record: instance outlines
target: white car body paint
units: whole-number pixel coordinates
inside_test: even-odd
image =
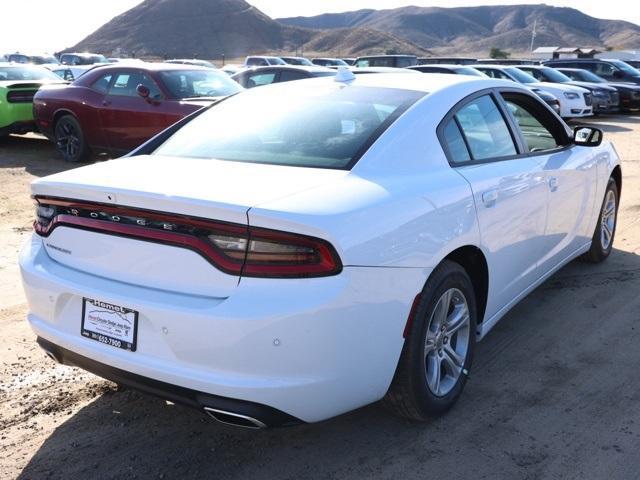
[[[350,84],[418,90],[429,93],[405,112],[376,141],[350,171],[148,156],[103,162],[35,180],[32,194],[112,204],[212,219],[315,236],[333,244],[345,268],[337,275],[321,278],[295,279],[241,278],[216,270],[193,251],[61,226],[45,239],[35,234],[20,254],[21,275],[29,304],[28,322],[39,337],[91,359],[138,375],[211,394],[271,406],[307,422],[317,422],[381,399],[390,385],[404,342],[403,333],[414,300],[437,265],[458,247],[471,246],[481,250],[489,266],[489,283],[486,312],[477,332],[479,340],[516,303],[560,267],[588,249],[608,179],[620,160],[610,143],[591,148],[573,146],[551,153],[451,168],[435,131],[445,115],[465,97],[487,88],[503,88],[533,96],[526,87],[506,81],[454,75],[361,75]],[[140,311],[137,352],[131,353],[80,336],[80,313],[83,296]],[[273,95],[333,81],[321,78],[259,88]]]

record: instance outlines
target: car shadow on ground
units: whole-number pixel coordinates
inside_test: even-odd
[[[261,431],[249,431],[219,425],[200,413],[128,390],[106,392],[56,428],[17,478],[21,479],[56,478],[242,478],[424,478],[432,472],[446,472],[449,478],[614,478],[631,478],[640,468],[640,459],[636,454],[640,430],[640,389],[636,367],[640,364],[640,326],[638,314],[640,310],[640,256],[615,249],[609,261],[596,266],[573,261],[512,310],[478,346],[472,376],[460,401],[446,416],[421,425],[394,417],[376,404],[319,424]],[[628,468],[629,476],[616,476],[622,469]]]
[[[68,170],[87,164],[88,163],[73,163],[65,162],[55,148],[54,144],[41,135],[33,134],[20,136],[12,135],[0,139],[0,168],[25,168],[27,172],[37,177],[41,177]]]

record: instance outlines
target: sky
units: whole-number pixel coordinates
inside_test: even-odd
[[[138,4],[141,0],[23,0],[17,1],[1,0],[0,53],[9,53],[17,50],[52,53],[74,45],[111,19]],[[249,0],[249,2],[273,18],[293,16],[307,16],[330,12],[340,12],[368,8],[383,9],[410,5],[450,7],[506,4],[504,2],[485,0],[415,0],[409,1],[393,0]],[[640,24],[640,8],[630,7],[638,0],[579,0],[568,1],[544,0],[545,4],[577,8],[589,15],[601,18],[624,20]],[[513,0],[513,4],[539,4],[543,1]]]

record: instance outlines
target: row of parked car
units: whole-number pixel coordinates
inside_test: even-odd
[[[101,63],[88,69],[71,84],[42,66],[13,63],[0,64],[0,135],[38,131],[53,141],[65,160],[74,162],[87,159],[92,152],[126,153],[176,122],[200,109],[247,88],[308,78],[337,75],[338,69],[314,65],[292,65],[282,61],[273,65],[250,67],[256,59],[269,57],[248,57],[244,67],[231,75],[210,65],[195,64],[187,59],[161,63],[133,62]],[[414,65],[404,68],[381,66],[339,67],[356,75],[385,73],[417,75],[439,73],[505,79],[521,84],[538,95],[564,119],[585,117],[600,113],[635,110],[640,109],[640,72],[620,61],[612,61],[618,70],[606,71],[601,65],[605,60],[550,61],[547,65],[450,64]],[[382,63],[383,59],[393,58],[395,62],[404,56],[368,57],[369,64]],[[596,75],[594,71],[576,67],[594,65],[608,78]],[[629,78],[620,79],[616,71],[624,72]]]

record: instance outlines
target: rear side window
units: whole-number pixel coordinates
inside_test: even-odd
[[[251,88],[270,84],[274,82],[276,78],[276,72],[272,72],[270,73],[261,73],[250,75],[246,78],[244,87]]]
[[[450,158],[453,163],[458,164],[466,162],[471,160],[465,141],[455,119],[448,120],[448,122],[443,131],[444,136],[444,140],[447,146]]]
[[[455,116],[469,147],[470,153],[473,160],[482,160],[517,155],[516,147],[508,127],[497,105],[489,95],[485,95],[471,101],[457,112]]]
[[[101,93],[106,94],[108,91],[110,82],[112,78],[112,73],[103,75],[91,85],[91,88]]]

